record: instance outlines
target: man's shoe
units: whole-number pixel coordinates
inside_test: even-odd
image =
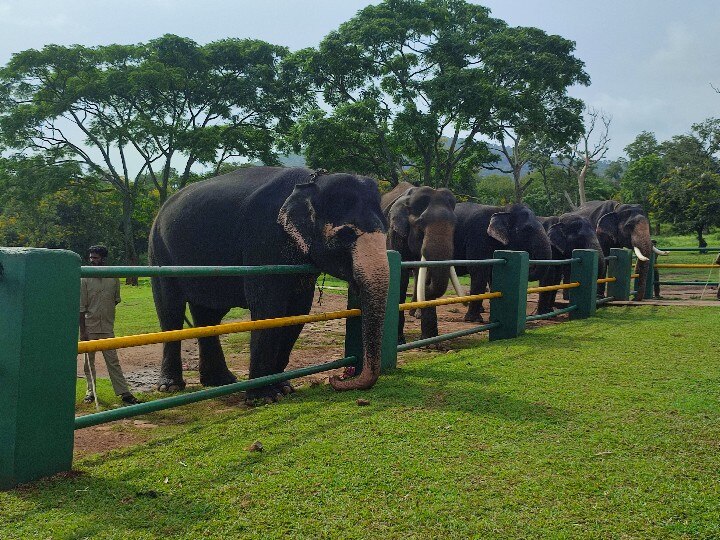
[[[83,399],[83,403],[90,404],[94,402],[94,396],[92,395],[85,395],[85,396]]]
[[[121,399],[124,404],[132,405],[141,403],[141,401],[136,398],[133,394],[129,393],[126,393],[121,395]]]

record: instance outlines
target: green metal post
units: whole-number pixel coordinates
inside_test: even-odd
[[[657,261],[655,252],[651,251],[649,259],[649,265],[645,287],[645,293],[644,298],[648,299],[652,299],[654,296],[654,289],[655,265]],[[634,290],[638,290],[639,278],[635,278],[635,286]]]
[[[506,264],[497,264],[493,266],[492,275],[492,290],[504,294],[499,298],[490,299],[490,321],[500,323],[498,327],[489,329],[489,340],[514,338],[524,333],[526,320],[527,293],[529,265],[529,257],[527,252],[498,250],[494,252],[493,258],[506,260]]]
[[[631,267],[631,252],[623,248],[611,248],[610,255],[617,258],[608,261],[608,277],[616,277],[615,282],[608,283],[608,295],[619,301],[625,301],[629,300]]]
[[[397,354],[399,313],[398,302],[400,292],[401,256],[397,251],[388,250],[387,252],[389,267],[389,283],[382,342],[382,355],[381,372],[383,373],[395,369],[397,365]]]
[[[579,282],[580,286],[569,290],[569,303],[577,305],[577,309],[570,313],[570,319],[581,319],[593,316],[596,310],[597,294],[598,264],[598,251],[590,249],[578,249],[572,251],[572,258],[581,260],[571,263],[570,282]]]
[[[72,252],[61,250],[10,248],[0,248],[0,381],[0,489],[9,489],[19,484],[71,469],[74,433],[74,410],[79,307],[80,257]]]

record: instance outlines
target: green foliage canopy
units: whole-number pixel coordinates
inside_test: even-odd
[[[305,118],[293,144],[305,146],[310,164],[338,162],[359,172],[390,177],[394,184],[405,170],[412,169],[423,184],[450,187],[470,178],[479,166],[496,161],[479,135],[491,136],[507,125],[523,135],[543,128],[562,138],[577,130],[576,103],[564,94],[568,85],[588,82],[581,63],[570,54],[575,44],[533,28],[509,28],[503,21],[489,17],[489,9],[460,0],[390,0],[367,7],[322,40],[316,52],[309,57],[308,67],[327,104],[335,109],[330,114],[318,110]]]

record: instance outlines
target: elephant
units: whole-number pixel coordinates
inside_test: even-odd
[[[543,226],[532,211],[527,206],[518,203],[505,206],[490,206],[467,202],[456,204],[455,213],[458,219],[454,237],[454,259],[461,260],[491,259],[495,250],[508,250],[527,251],[532,260],[545,260],[553,258],[550,240]],[[491,284],[492,268],[488,266],[470,266],[456,268],[458,275],[470,274],[471,282],[470,295],[485,293],[487,284]],[[541,285],[549,284],[551,277],[544,266],[530,265],[530,280],[540,280]],[[470,304],[464,320],[471,322],[482,322],[482,301],[475,301]],[[551,294],[546,292],[541,294],[537,312],[544,313],[552,309]]]
[[[598,253],[598,276],[605,276],[606,266],[601,246],[594,228],[588,219],[569,213],[558,216],[542,217],[538,218],[547,232],[551,243],[553,259],[559,260],[572,258],[572,252],[576,249],[595,249]],[[552,285],[559,284],[562,279],[567,284],[570,280],[570,269],[569,264],[561,267],[557,266],[547,269],[552,275],[551,281]],[[604,289],[603,285],[598,285],[598,296],[603,296]],[[551,306],[554,302],[557,291],[553,291]]]
[[[605,201],[589,201],[570,213],[587,218],[596,230],[604,256],[609,256],[611,247],[623,247],[633,249],[638,259],[636,271],[639,275],[637,293],[634,300],[640,301],[644,299],[651,252],[661,255],[667,254],[653,245],[651,241],[649,221],[641,206],[636,204],[622,204],[612,200]]]
[[[399,252],[403,261],[427,261],[448,260],[453,257],[453,238],[456,219],[454,211],[456,200],[451,191],[444,188],[436,189],[426,186],[416,187],[404,181],[382,197],[381,206],[388,223],[387,248]],[[456,291],[461,290],[453,267],[441,266],[418,270],[416,281],[418,298],[431,300],[441,297],[447,289],[449,279],[453,280]],[[436,308],[430,307],[421,309],[421,328],[422,338],[438,336]],[[400,303],[404,302],[410,278],[410,269],[403,268],[401,272],[400,287]],[[404,332],[404,310],[399,313],[398,342],[405,343]]]
[[[290,265],[311,264],[318,270],[347,281],[360,298],[364,352],[361,373],[353,378],[330,377],[330,385],[337,390],[372,388],[379,375],[382,333],[389,280],[389,271],[385,245],[386,222],[380,207],[380,194],[376,183],[371,178],[343,173],[332,174],[300,168],[250,167],[189,185],[173,195],[162,206],[152,226],[149,239],[149,263],[154,266],[177,265],[185,266]],[[195,326],[217,325],[232,307],[248,307],[253,320],[302,315],[310,311],[318,273],[307,274],[263,275],[220,277],[153,277],[151,286],[162,331],[182,328],[186,302],[189,306]],[[302,329],[302,324],[251,332],[249,375],[251,379],[283,372],[288,364],[290,353]],[[236,377],[228,370],[218,337],[199,338],[200,382],[207,387],[235,383]],[[165,344],[157,390],[173,392],[184,388],[179,341]],[[293,391],[292,385],[286,382],[248,391],[247,402],[258,400],[272,402]]]

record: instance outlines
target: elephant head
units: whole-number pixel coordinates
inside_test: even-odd
[[[592,249],[598,251],[598,277],[604,277],[606,269],[605,260],[598,237],[590,221],[584,217],[573,214],[564,214],[560,216],[545,222],[553,251],[553,258],[560,259],[567,259],[572,257],[573,249]],[[598,293],[600,296],[605,289],[604,285],[598,285]],[[569,268],[562,269],[569,280]]]
[[[609,252],[609,247],[624,247],[633,249],[638,259],[636,270],[639,274],[638,289],[635,299],[640,300],[644,299],[646,281],[649,269],[649,262],[653,247],[650,234],[650,223],[640,205],[628,204],[621,204],[616,206],[615,210],[602,215],[597,222],[596,232],[605,253]]]
[[[593,249],[602,252],[599,240],[589,220],[583,217],[570,214],[555,218],[555,223],[552,223],[548,229],[548,235],[554,251],[563,258],[569,258],[575,249]]]
[[[501,245],[501,249],[520,251],[527,251],[531,260],[544,260],[552,258],[552,250],[550,240],[543,226],[536,216],[527,206],[520,204],[513,204],[501,212],[497,212],[492,215],[486,232]],[[542,279],[546,272],[546,267],[531,265],[530,270],[530,280]]]
[[[369,178],[345,174],[322,175],[313,181],[296,185],[292,193],[285,201],[279,213],[278,222],[307,261],[329,274],[345,280],[359,292],[362,314],[362,338],[364,346],[363,370],[358,377],[341,380],[333,376],[329,383],[337,390],[362,389],[371,387],[379,376],[382,334],[389,278],[389,273],[385,243],[385,220],[380,208],[380,196],[375,182]]]
[[[447,189],[436,189],[426,186],[410,188],[390,206],[388,211],[389,231],[387,242],[388,248],[398,250],[405,260],[424,260],[431,261],[453,259],[453,236],[457,219],[454,212],[456,200],[453,194]],[[434,299],[443,295],[447,289],[449,279],[452,273],[451,267],[446,266],[420,268],[418,280],[418,300]]]

